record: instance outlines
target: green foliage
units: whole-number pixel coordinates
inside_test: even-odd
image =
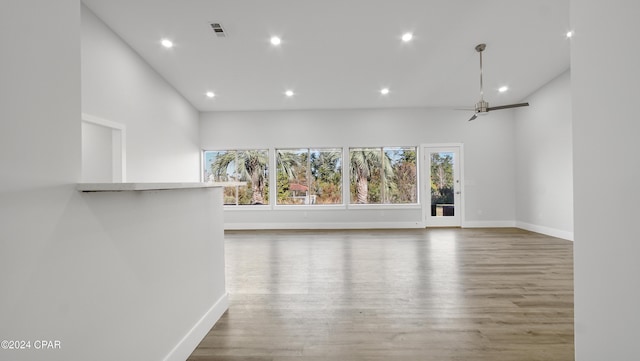
[[[278,150],[276,159],[277,171],[276,177],[277,181],[276,185],[277,191],[277,204],[294,204],[293,197],[296,193],[288,187],[292,183],[299,183],[299,180],[306,177],[306,172],[305,163],[300,153],[300,150]]]
[[[237,151],[219,152],[217,156],[211,165],[211,171],[215,181],[234,181],[247,182],[247,187],[228,187],[234,189],[234,196],[238,204],[264,204],[267,197],[264,192],[268,192],[268,151],[264,150],[247,150],[245,151]],[[236,204],[229,199],[225,195],[225,204]]]
[[[351,176],[351,203],[367,203],[371,204],[380,203],[390,204],[417,203],[417,156],[415,148],[363,148],[350,150]]]
[[[317,204],[337,204],[341,203],[342,197],[341,185],[342,181],[342,174],[341,163],[342,155],[340,150],[319,150],[310,152],[310,187],[312,194],[317,195]]]
[[[391,192],[392,196],[391,199],[391,203],[417,203],[417,168],[415,162],[403,160],[403,161],[394,166],[394,178],[392,183]]]
[[[224,189],[223,200],[223,204],[228,205],[235,205],[236,203],[236,196],[235,187],[225,187]]]
[[[318,204],[338,204],[342,202],[341,183],[341,149],[323,149],[319,150],[307,149],[297,149],[295,150],[278,150],[277,157],[278,170],[277,175],[277,204],[300,204],[314,201]],[[296,184],[307,187],[307,191],[296,191],[290,190],[290,184]]]
[[[387,203],[396,204],[417,203],[417,155],[415,146],[408,148],[355,148],[350,150],[350,164],[351,178],[350,191],[352,203],[367,203],[374,204]],[[276,156],[276,204],[299,204],[303,203],[342,204],[342,149],[337,149],[304,149],[278,150]],[[216,152],[211,164],[211,175],[215,181],[235,181],[246,182],[247,186],[229,187],[225,189],[224,204],[269,204],[268,151],[264,150],[238,151]],[[292,184],[301,185],[296,190],[290,189]]]
[[[286,201],[291,197],[291,193],[289,191],[289,179],[286,173],[282,172],[277,172],[277,186],[276,184],[277,191],[277,204],[286,204]]]
[[[382,148],[356,148],[350,150],[351,183],[356,185],[352,189],[351,197],[353,202],[361,204],[382,203],[384,194],[382,187],[386,185],[393,175],[393,170],[391,166],[391,161],[387,154],[382,151]]]
[[[415,148],[401,148],[387,151],[393,155],[392,158],[393,177],[389,185],[389,203],[398,204],[417,203],[417,153]]]
[[[431,153],[431,204],[450,204],[454,203],[454,194],[453,190],[454,186],[453,163],[453,155],[450,153]]]

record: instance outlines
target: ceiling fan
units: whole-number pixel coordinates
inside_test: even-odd
[[[480,98],[479,102],[475,104],[475,112],[473,116],[468,120],[471,121],[475,119],[480,115],[486,114],[490,111],[504,109],[514,108],[518,107],[529,106],[529,102],[506,105],[491,107],[489,107],[489,103],[483,99],[483,76],[482,57],[482,53],[486,48],[486,44],[482,43],[477,45],[474,49],[479,53],[480,61]]]

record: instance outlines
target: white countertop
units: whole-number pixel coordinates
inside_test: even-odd
[[[243,182],[222,182],[204,183],[194,182],[192,183],[79,183],[75,186],[77,190],[83,192],[108,192],[131,191],[162,190],[188,189],[197,188],[206,188],[230,186],[243,185],[247,184]]]

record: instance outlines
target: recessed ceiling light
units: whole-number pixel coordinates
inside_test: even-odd
[[[509,89],[508,86],[502,86],[497,90],[501,93],[505,92]]]
[[[288,97],[292,97],[294,94],[295,93],[291,90],[287,90],[286,92],[285,90],[285,95]]]
[[[389,93],[389,89],[388,88],[384,88],[380,90],[380,93],[383,95],[387,95]]]
[[[408,32],[408,33],[403,34],[402,37],[402,41],[407,42],[411,41],[413,37],[413,34]]]
[[[167,39],[162,39],[161,42],[162,46],[164,46],[166,48],[172,48],[174,44],[173,43],[171,40]]]
[[[574,32],[572,31],[568,31],[566,34],[567,39],[568,38],[571,38],[574,34]]]
[[[271,37],[270,41],[272,45],[277,46],[281,44],[281,39],[279,37],[275,36],[274,36],[272,37]]]
[[[206,94],[206,95],[208,98],[212,98],[215,97],[215,93],[211,91],[208,91]]]

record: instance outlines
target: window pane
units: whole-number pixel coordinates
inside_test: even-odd
[[[342,204],[342,149],[314,149],[310,150],[310,188],[311,192],[310,197],[310,204]]]
[[[246,182],[247,186],[237,186],[225,187],[224,192],[223,201],[225,205],[268,204],[268,150],[246,150],[244,151],[204,151],[204,177],[205,181],[226,182]]]
[[[350,202],[364,204],[418,204],[417,165],[417,147],[367,147],[367,148],[349,148],[350,182]],[[339,148],[298,148],[276,150],[276,204],[282,205],[343,204],[342,184],[343,150]],[[227,182],[239,182],[245,184],[224,188],[224,205],[235,205],[269,204],[269,150],[226,150],[224,151],[205,151],[203,156],[205,181]]]
[[[382,202],[381,195],[383,176],[388,176],[389,172],[382,172],[382,166],[383,162],[387,164],[381,148],[351,148],[349,152],[350,156],[351,177],[351,203],[366,204],[378,204]]]
[[[239,182],[246,182],[247,186],[238,186],[238,204],[243,205],[253,205],[268,204],[268,150],[245,150],[237,152],[237,177]]]
[[[387,147],[383,148],[350,148],[351,182],[351,203],[366,204],[410,204],[417,203],[417,166],[416,147]]]
[[[236,180],[236,151],[204,151],[204,158],[205,163],[204,172],[204,177],[205,181],[216,182],[224,182]],[[223,204],[228,205],[233,205],[237,204],[237,187],[225,187],[223,195]]]
[[[278,192],[277,199],[277,204],[310,204],[311,200],[308,183],[308,173],[309,149],[286,149],[284,150],[277,150],[277,188]]]
[[[441,152],[437,153],[431,153],[431,206],[431,216],[453,216],[454,192],[453,167],[454,161],[454,153],[448,152]]]
[[[204,181],[214,181],[219,182],[232,180],[235,172],[235,151],[204,151],[204,158],[205,163],[204,172]]]
[[[416,147],[398,147],[394,148],[384,148],[385,154],[390,161],[392,171],[392,175],[388,181],[384,191],[387,191],[384,203],[401,204],[417,203],[417,176]]]

